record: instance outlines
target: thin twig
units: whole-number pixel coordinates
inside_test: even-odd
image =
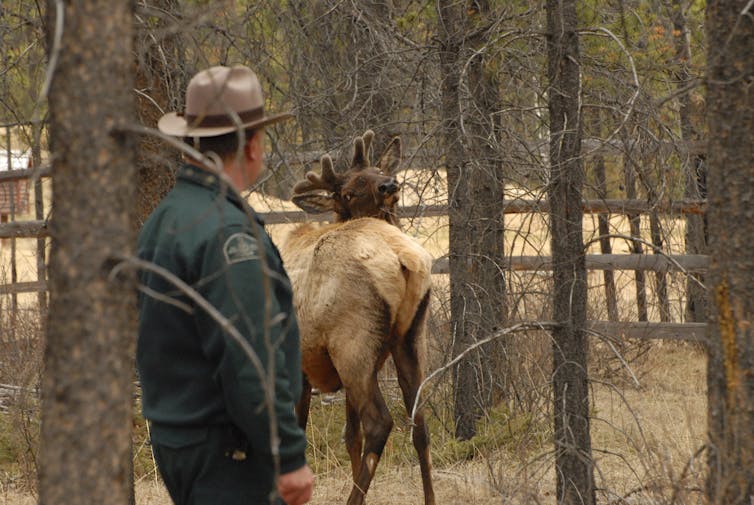
[[[248,356],[256,370],[260,374],[260,378],[264,377],[264,368],[256,353],[249,343],[231,321],[227,318],[198,292],[184,281],[168,270],[151,262],[127,255],[115,255],[114,259],[120,262],[112,268],[109,276],[111,280],[117,276],[123,268],[130,266],[142,270],[149,271],[156,274],[173,285],[202,309],[241,347]]]
[[[602,144],[608,143],[611,139],[617,135],[627,122],[633,111],[636,101],[639,96],[641,88],[640,83],[634,61],[630,53],[621,42],[619,38],[606,28],[602,27],[598,27],[592,30],[581,30],[580,33],[589,34],[597,34],[601,32],[608,35],[620,48],[627,58],[630,65],[635,91],[626,104],[627,109],[620,123],[607,137]],[[587,157],[597,151],[602,146],[598,146],[590,151],[581,154],[582,159]]]
[[[471,345],[449,362],[434,371],[422,381],[418,388],[412,409],[410,419],[412,433],[415,422],[415,416],[420,402],[421,392],[425,384],[431,380],[436,376],[459,362],[462,358],[472,351],[483,345],[513,333],[532,330],[550,330],[561,326],[561,323],[553,322],[529,322],[525,323],[520,323],[498,331],[486,338],[478,341]]]
[[[625,360],[621,354],[615,347],[607,336],[601,333],[587,328],[586,332],[595,336],[599,338],[607,344],[618,359],[628,372],[633,380],[637,387],[641,387],[641,384],[628,363]]]
[[[56,9],[55,30],[53,36],[53,41],[50,53],[50,56],[42,89],[35,105],[34,111],[32,115],[34,123],[39,121],[38,114],[40,110],[40,105],[45,102],[49,92],[57,64],[61,47],[64,28],[64,20],[65,8],[63,0],[56,0]]]
[[[130,267],[155,273],[172,284],[208,314],[233,341],[238,344],[249,359],[258,375],[264,394],[265,406],[268,412],[270,425],[271,451],[279,459],[279,443],[277,439],[276,420],[274,390],[274,384],[268,376],[261,361],[253,348],[231,321],[221,313],[199,293],[184,281],[168,270],[153,263],[129,255],[117,255],[113,258],[119,262],[112,269],[109,276],[112,280],[123,268]],[[276,475],[279,475],[279,461],[276,470]],[[274,357],[274,352],[269,354]]]

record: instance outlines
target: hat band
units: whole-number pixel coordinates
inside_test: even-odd
[[[229,127],[238,126],[238,124],[230,114],[213,114],[207,115],[185,114],[185,118],[190,128],[213,127]],[[256,108],[240,112],[236,114],[242,125],[254,121],[264,118],[264,108],[260,106]]]

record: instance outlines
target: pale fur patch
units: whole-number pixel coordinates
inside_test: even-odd
[[[309,370],[336,372],[325,363],[331,358],[342,374],[348,367],[376,361],[376,356],[369,357],[369,353],[378,353],[385,349],[387,335],[374,335],[375,325],[383,324],[385,305],[389,311],[391,333],[398,336],[405,335],[411,325],[418,306],[430,288],[432,256],[417,243],[390,223],[373,218],[363,218],[350,221],[319,226],[304,225],[292,231],[281,244],[281,253],[292,284],[301,334],[304,362],[309,364]],[[335,383],[330,376],[323,375],[311,378],[313,383]]]

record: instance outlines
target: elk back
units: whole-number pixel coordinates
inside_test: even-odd
[[[323,225],[305,224],[292,231],[281,244],[281,252],[292,283],[301,336],[303,367],[311,384],[323,391],[337,390],[341,385],[340,376],[346,370],[336,370],[335,364],[372,362],[381,365],[390,350],[409,330],[418,307],[430,289],[432,256],[417,243],[390,223],[372,218],[362,218],[346,222]]]

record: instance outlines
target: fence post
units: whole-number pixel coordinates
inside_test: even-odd
[[[11,302],[9,336],[11,341],[15,340],[16,321],[18,312],[18,297],[16,293],[11,293]],[[11,284],[17,284],[16,245],[16,241],[15,237],[10,237],[9,241],[10,247],[10,262]],[[16,181],[11,181],[8,183],[9,195],[9,222],[15,221],[15,215]],[[7,164],[9,172],[13,168],[12,161],[12,152],[11,129],[9,125],[6,125],[6,134]]]
[[[614,275],[614,271],[606,269],[603,273],[607,305],[608,321],[618,321],[617,296]],[[612,254],[609,224],[609,213],[598,213],[598,230],[600,237],[601,254]],[[597,187],[598,198],[603,200],[607,198],[607,189],[605,163],[604,157],[601,154],[596,156],[595,163],[595,172]]]
[[[44,220],[44,201],[42,179],[38,172],[41,165],[41,145],[42,125],[35,121],[32,126],[31,167],[34,171],[32,177],[34,184],[35,218],[40,221]],[[37,280],[41,282],[46,281],[46,237],[37,237],[36,245]],[[45,327],[47,308],[47,291],[37,291],[38,307],[40,318],[40,325],[43,332]]]
[[[623,157],[626,197],[629,199],[636,199],[637,197],[635,168],[632,160],[630,142],[624,138],[624,144],[626,148],[626,153]],[[638,321],[648,321],[647,301],[645,273],[640,270],[635,270],[636,296]],[[639,213],[627,213],[630,229],[630,233],[632,237],[641,238],[641,217]],[[631,240],[631,252],[634,254],[644,254],[643,244],[638,240]]]

